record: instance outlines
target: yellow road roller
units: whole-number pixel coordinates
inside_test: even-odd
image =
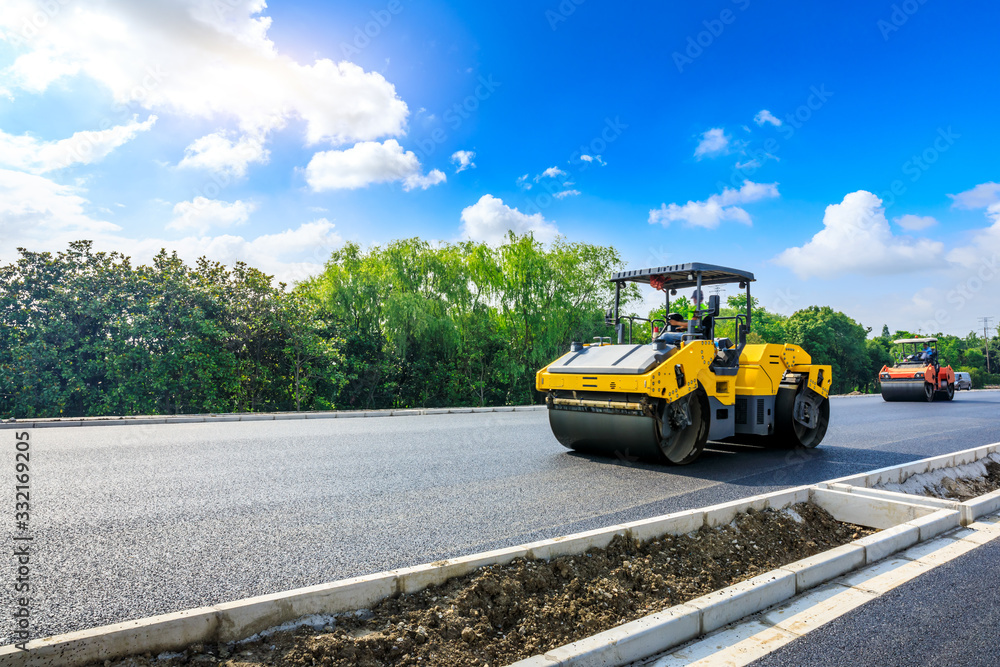
[[[606,314],[606,323],[614,327],[614,337],[595,338],[592,343],[572,342],[569,351],[536,373],[536,388],[545,395],[551,429],[559,442],[570,449],[628,460],[643,459],[678,465],[689,464],[698,458],[709,441],[739,441],[779,447],[816,447],[825,435],[829,421],[829,391],[832,381],[831,366],[812,364],[811,358],[800,346],[788,344],[746,344],[752,325],[750,287],[755,278],[750,272],[702,263],[692,263],[620,272],[610,278],[615,287],[614,307]],[[665,293],[667,319],[658,321],[620,314],[621,289],[628,282],[647,284]],[[747,293],[747,311],[723,318],[718,293],[703,299],[704,287],[735,283]],[[691,288],[694,311],[689,320],[670,312],[670,296]],[[649,326],[654,336],[651,344],[632,344],[633,327]],[[716,336],[716,332],[733,332],[734,339]]]

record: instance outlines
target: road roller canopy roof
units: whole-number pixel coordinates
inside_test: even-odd
[[[916,338],[900,339],[892,341],[895,344],[925,343],[936,343],[937,339],[936,337],[926,337],[924,338]]]
[[[751,272],[715,265],[700,263],[689,263],[621,272],[612,275],[610,281],[615,282],[630,282],[650,283],[650,278],[654,276],[661,276],[664,280],[664,288],[685,288],[697,285],[697,272],[701,273],[701,285],[707,285],[750,282],[756,280]]]

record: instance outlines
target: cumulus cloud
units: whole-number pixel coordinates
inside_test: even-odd
[[[326,151],[315,154],[306,169],[306,179],[312,189],[317,192],[335,189],[358,189],[376,183],[402,181],[404,190],[408,191],[418,187],[424,189],[446,181],[446,175],[436,168],[424,176],[418,157],[411,151],[405,151],[396,140],[388,140],[384,142],[362,142],[349,149],[341,151]]]
[[[464,209],[461,215],[464,236],[475,241],[482,241],[492,244],[501,244],[506,238],[508,231],[512,231],[519,235],[532,233],[535,239],[544,242],[552,242],[558,234],[557,228],[539,213],[528,215],[504,204],[502,200],[486,194],[477,203]]]
[[[789,248],[774,258],[777,264],[790,268],[799,278],[818,277],[826,278],[854,274],[877,275],[923,271],[941,258],[944,244],[930,240],[896,236],[892,233],[880,199],[875,194],[863,190],[846,195],[841,203],[827,206],[823,222],[824,228],[802,247]]]
[[[451,159],[452,163],[457,165],[456,173],[459,173],[467,169],[477,167],[473,161],[475,157],[475,152],[471,151],[460,150],[452,154]]]
[[[200,138],[190,144],[185,150],[185,156],[177,166],[181,168],[198,168],[238,177],[245,177],[250,163],[267,164],[271,153],[264,147],[266,135],[256,134],[245,134],[235,141],[226,136],[226,132],[216,132]]]
[[[5,0],[0,19],[0,36],[15,49],[15,60],[0,72],[0,87],[15,97],[20,91],[40,94],[64,79],[78,77],[89,79],[111,93],[118,105],[134,105],[189,117],[234,119],[245,133],[279,128],[292,119],[304,121],[307,140],[311,145],[325,140],[337,145],[402,134],[409,109],[382,74],[366,71],[351,62],[320,59],[304,64],[279,51],[268,36],[272,18],[263,15],[265,0],[228,0],[224,3],[207,0],[108,0],[70,5],[39,0]],[[36,16],[46,16],[46,25],[27,40],[23,34],[25,25],[33,25]]]
[[[948,260],[967,266],[974,266],[980,264],[996,268],[1000,254],[1000,184],[990,182],[978,185],[971,190],[955,195],[948,195],[954,199],[953,207],[971,209],[985,209],[986,218],[992,223],[975,233],[972,244],[954,249],[947,256]]]
[[[118,147],[132,140],[137,134],[150,130],[158,119],[155,115],[142,122],[135,119],[125,125],[115,126],[105,130],[76,132],[70,138],[54,141],[43,141],[30,135],[10,135],[0,130],[0,164],[34,174],[43,174],[77,164],[91,164],[104,158]]]
[[[769,110],[764,109],[755,114],[754,120],[758,126],[763,126],[766,122],[776,127],[779,127],[783,124],[781,120],[774,116]]]
[[[892,219],[896,224],[909,231],[919,231],[930,227],[939,223],[933,216],[920,216],[908,214]]]
[[[257,205],[252,202],[237,201],[230,203],[218,200],[213,200],[200,196],[190,201],[178,202],[173,209],[174,217],[166,228],[184,231],[192,231],[200,235],[207,233],[210,229],[218,227],[225,228],[242,224],[248,220],[251,213],[257,209]]]
[[[675,203],[661,205],[660,209],[652,209],[649,214],[649,224],[658,223],[668,227],[670,222],[682,221],[694,226],[710,229],[714,229],[723,221],[734,221],[749,225],[752,224],[752,218],[740,205],[780,196],[776,183],[761,184],[746,180],[740,189],[725,188],[721,194],[712,195],[705,201],[689,201],[682,206]]]
[[[538,182],[543,178],[556,178],[560,176],[565,176],[568,174],[556,166],[552,167],[548,168],[539,175],[535,177],[535,181]]]
[[[593,163],[595,162],[601,166],[606,166],[606,162],[602,160],[602,156],[598,155],[594,156],[584,154],[579,156],[581,160],[589,163]]]
[[[335,224],[324,218],[276,233],[250,238],[228,234],[216,236],[191,236],[178,240],[167,241],[160,239],[114,239],[114,247],[132,256],[138,261],[148,261],[162,248],[174,250],[189,264],[202,255],[231,266],[239,260],[272,275],[278,280],[290,284],[304,280],[321,272],[325,262],[333,251],[344,242],[334,230]]]
[[[582,193],[578,190],[574,189],[570,189],[555,193],[553,196],[559,199],[563,199],[570,196],[576,196]]]
[[[59,184],[42,176],[0,168],[0,238],[4,238],[3,249],[3,259],[9,261],[13,258],[11,254],[18,245],[36,246],[40,243],[48,244],[53,238],[62,243],[87,235],[111,233],[120,229],[117,225],[94,217],[87,210],[90,206],[81,189]]]
[[[533,186],[529,181],[529,174],[524,174],[518,178],[516,182],[518,186],[526,190],[530,190]]]
[[[237,261],[244,261],[290,284],[319,273],[333,250],[342,244],[342,239],[334,230],[334,224],[325,219],[305,223],[278,233],[248,239],[233,235],[209,236],[190,236],[177,240],[150,238],[139,239],[123,236],[119,226],[94,216],[89,210],[92,206],[82,189],[58,184],[45,177],[0,168],[0,237],[5,240],[0,246],[0,263],[15,261],[17,246],[34,251],[64,251],[70,241],[92,239],[97,250],[116,250],[133,257],[136,262],[150,262],[161,248],[177,250],[180,256],[190,263],[201,256],[230,265]]]
[[[711,157],[723,154],[728,150],[730,139],[724,132],[723,128],[713,128],[703,133],[700,141],[694,152],[694,156],[700,159],[707,156]]]
[[[987,182],[978,185],[970,190],[954,195],[948,195],[953,201],[953,207],[961,209],[975,209],[986,208],[993,204],[1000,202],[1000,183],[992,182]]]

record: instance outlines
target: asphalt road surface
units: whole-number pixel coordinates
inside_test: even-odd
[[[850,665],[854,667],[910,667],[916,665],[953,665],[965,667],[994,667],[999,663],[995,634],[1000,624],[1000,573],[996,567],[1000,554],[1000,544],[993,542],[978,548],[915,579],[815,630],[753,663],[751,667],[816,667]]]
[[[584,456],[567,451],[551,436],[545,412],[491,413],[381,418],[34,429],[31,433],[34,613],[33,636],[46,636],[437,560],[735,499],[1000,441],[1000,392],[964,392],[951,403],[885,403],[878,397],[833,398],[831,426],[821,448],[803,453],[730,446],[708,450],[696,464],[676,469]],[[15,430],[1,430],[5,462],[13,478]],[[2,492],[13,528],[14,484],[8,480]],[[0,643],[10,643],[11,615],[4,610]],[[12,581],[0,583],[9,592],[13,584],[14,558],[3,570]]]

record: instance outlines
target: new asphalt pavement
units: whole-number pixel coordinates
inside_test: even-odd
[[[830,430],[819,449],[802,452],[775,451],[735,445],[712,447],[694,464],[679,468],[653,466],[622,459],[600,459],[568,452],[551,436],[545,412],[482,413],[348,419],[48,428],[31,430],[32,636],[40,637],[407,566],[721,502],[1000,441],[1000,392],[962,392],[952,403],[885,403],[878,397],[833,397]],[[14,525],[14,430],[0,430],[8,473],[1,476],[11,532]],[[11,643],[12,621],[6,610],[0,628],[0,644]],[[10,597],[15,576],[13,556],[4,570],[11,582],[1,582]]]

